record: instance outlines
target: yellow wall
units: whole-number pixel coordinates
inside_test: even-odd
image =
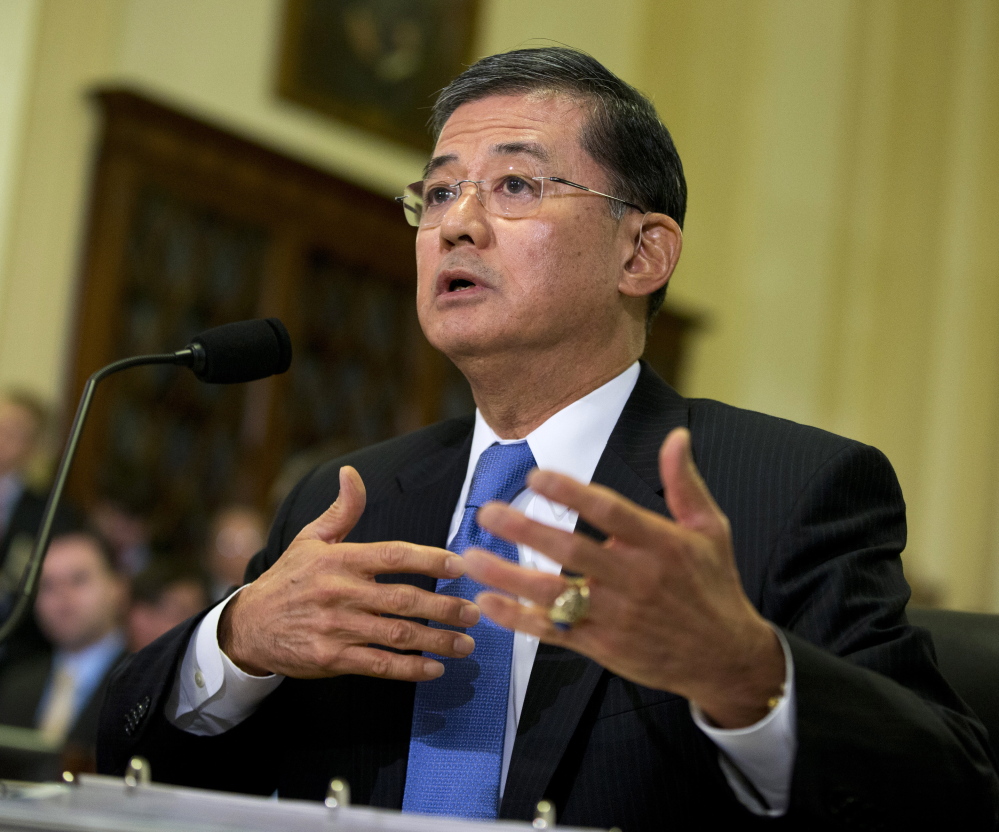
[[[910,508],[909,574],[954,606],[999,609],[999,453],[995,450],[999,420],[999,250],[994,243],[999,222],[999,5],[990,0],[771,0],[483,0],[478,52],[484,54],[550,39],[584,48],[654,97],[682,152],[691,192],[684,256],[669,301],[708,314],[709,326],[697,342],[685,390],[825,427],[882,447],[896,465]],[[424,159],[413,152],[276,100],[272,92],[281,0],[6,0],[0,7],[0,382],[28,381],[54,397],[59,394],[95,124],[83,95],[96,82],[127,83],[383,193],[394,194],[415,177]]]
[[[999,418],[999,251],[995,244],[999,207],[999,6],[989,0],[844,2],[675,1],[650,3],[641,85],[654,96],[677,137],[692,194],[684,260],[672,291],[674,300],[709,308],[714,322],[696,355],[687,390],[828,428],[879,446],[895,464],[909,505],[910,543],[905,556],[908,573],[956,606],[999,609],[996,520],[997,426]]]
[[[13,5],[38,16],[34,26],[20,28],[20,46],[28,52],[23,76],[26,89],[18,124],[21,133],[9,140],[17,149],[13,172],[0,199],[11,207],[0,230],[0,371],[0,384],[18,383],[34,387],[54,400],[61,390],[67,336],[72,323],[73,282],[85,212],[87,188],[96,123],[84,93],[91,85],[111,74],[125,2],[116,0],[33,2],[12,0]]]

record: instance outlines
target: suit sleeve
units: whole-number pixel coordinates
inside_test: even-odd
[[[995,829],[999,790],[984,729],[939,674],[928,632],[908,625],[903,612],[909,597],[899,555],[905,543],[904,505],[895,475],[885,457],[873,448],[851,443],[824,463],[803,486],[776,546],[764,584],[762,613],[784,629],[793,654],[798,705],[798,750],[792,781],[791,818],[808,818],[831,827]]]
[[[163,712],[188,644],[206,611],[175,628],[120,664],[111,678],[101,717],[97,752],[98,772],[122,775],[131,756],[140,755],[149,760],[154,781],[259,794],[272,794],[277,784],[276,716],[280,711],[280,689],[265,700],[254,714],[224,734],[208,737],[192,735],[171,724]],[[252,559],[247,569],[245,581],[252,581],[276,561],[298,530],[289,524],[295,502],[310,478],[306,478],[294,489],[276,515],[266,547]]]

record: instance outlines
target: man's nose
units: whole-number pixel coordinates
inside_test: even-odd
[[[466,181],[461,184],[460,192],[457,197],[445,212],[440,224],[440,232],[442,239],[453,245],[463,239],[476,245],[483,244],[489,233],[485,207],[482,202],[478,182]]]

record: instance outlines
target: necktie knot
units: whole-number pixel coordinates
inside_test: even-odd
[[[482,453],[477,463],[469,490],[466,506],[477,508],[492,500],[509,502],[525,488],[526,475],[537,465],[527,441],[517,443],[507,444],[494,443]]]

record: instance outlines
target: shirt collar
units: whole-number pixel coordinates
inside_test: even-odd
[[[556,413],[526,437],[539,468],[564,473],[584,483],[589,483],[609,438],[638,379],[641,366],[636,362],[615,378]],[[477,409],[467,476],[459,505],[463,505],[474,469],[482,452],[496,442],[503,444],[524,440],[500,440]]]
[[[97,642],[79,650],[71,652],[62,650],[57,650],[54,655],[53,664],[55,668],[64,667],[72,673],[78,680],[78,685],[82,676],[101,678],[117,656],[125,649],[125,642],[123,634],[120,630],[116,629]]]

